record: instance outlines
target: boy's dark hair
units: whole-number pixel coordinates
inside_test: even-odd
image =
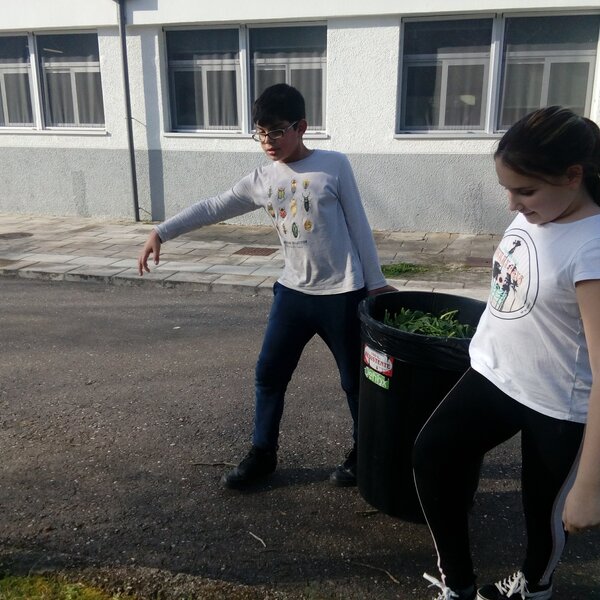
[[[600,204],[600,130],[594,122],[584,117],[579,116],[568,109],[560,106],[551,106],[534,111],[516,122],[503,136],[493,157],[498,158],[510,169],[523,175],[540,178],[564,175],[569,167],[580,164],[583,169],[583,182],[595,202]]]
[[[305,102],[301,93],[295,88],[284,83],[280,83],[271,86],[265,89],[253,105],[252,113],[253,123],[261,125],[271,125],[283,121],[287,121],[292,123],[306,118]]]

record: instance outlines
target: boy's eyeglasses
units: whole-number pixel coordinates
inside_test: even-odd
[[[267,138],[272,141],[278,140],[284,136],[287,132],[289,130],[297,125],[299,121],[296,121],[287,127],[283,129],[278,129],[272,130],[268,132],[253,132],[251,137],[254,141],[259,142],[264,142]]]

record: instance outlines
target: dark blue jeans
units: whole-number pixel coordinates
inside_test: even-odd
[[[276,449],[278,444],[279,428],[284,406],[284,397],[287,387],[305,346],[315,334],[319,335],[331,350],[339,370],[342,388],[346,394],[354,426],[354,439],[356,439],[361,348],[359,319],[357,312],[360,301],[367,295],[364,289],[346,293],[325,295],[311,295],[289,289],[276,282],[273,289],[274,298],[257,366],[255,383],[256,393],[255,422],[253,444],[261,448]]]

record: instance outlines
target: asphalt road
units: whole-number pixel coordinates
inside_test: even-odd
[[[328,484],[328,475],[350,445],[350,423],[333,360],[321,340],[311,342],[290,385],[282,429],[279,470],[270,483],[245,494],[222,489],[218,481],[227,464],[238,462],[248,448],[253,412],[253,370],[269,308],[269,298],[237,294],[201,293],[147,286],[108,286],[98,283],[61,283],[0,279],[0,570],[6,574],[55,569],[146,594],[146,598],[211,598],[216,589],[222,598],[400,599],[423,600],[435,596],[421,576],[425,570],[435,576],[435,553],[426,527],[374,512],[355,489],[335,489]],[[483,468],[481,488],[471,517],[474,557],[482,582],[507,576],[519,565],[523,548],[518,477],[518,442],[516,438],[490,455]],[[600,598],[600,530],[572,537],[556,577],[555,600],[589,600]]]

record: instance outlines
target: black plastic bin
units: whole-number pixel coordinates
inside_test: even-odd
[[[363,353],[361,371],[358,437],[358,454],[357,477],[359,491],[366,501],[381,512],[410,521],[423,522],[423,517],[415,490],[412,469],[412,450],[416,436],[429,416],[469,366],[468,348],[471,338],[442,338],[404,332],[383,323],[385,309],[393,314],[403,308],[419,310],[437,315],[450,310],[458,310],[457,318],[460,322],[476,326],[486,304],[478,300],[449,294],[416,291],[387,293],[366,298],[359,307]]]

